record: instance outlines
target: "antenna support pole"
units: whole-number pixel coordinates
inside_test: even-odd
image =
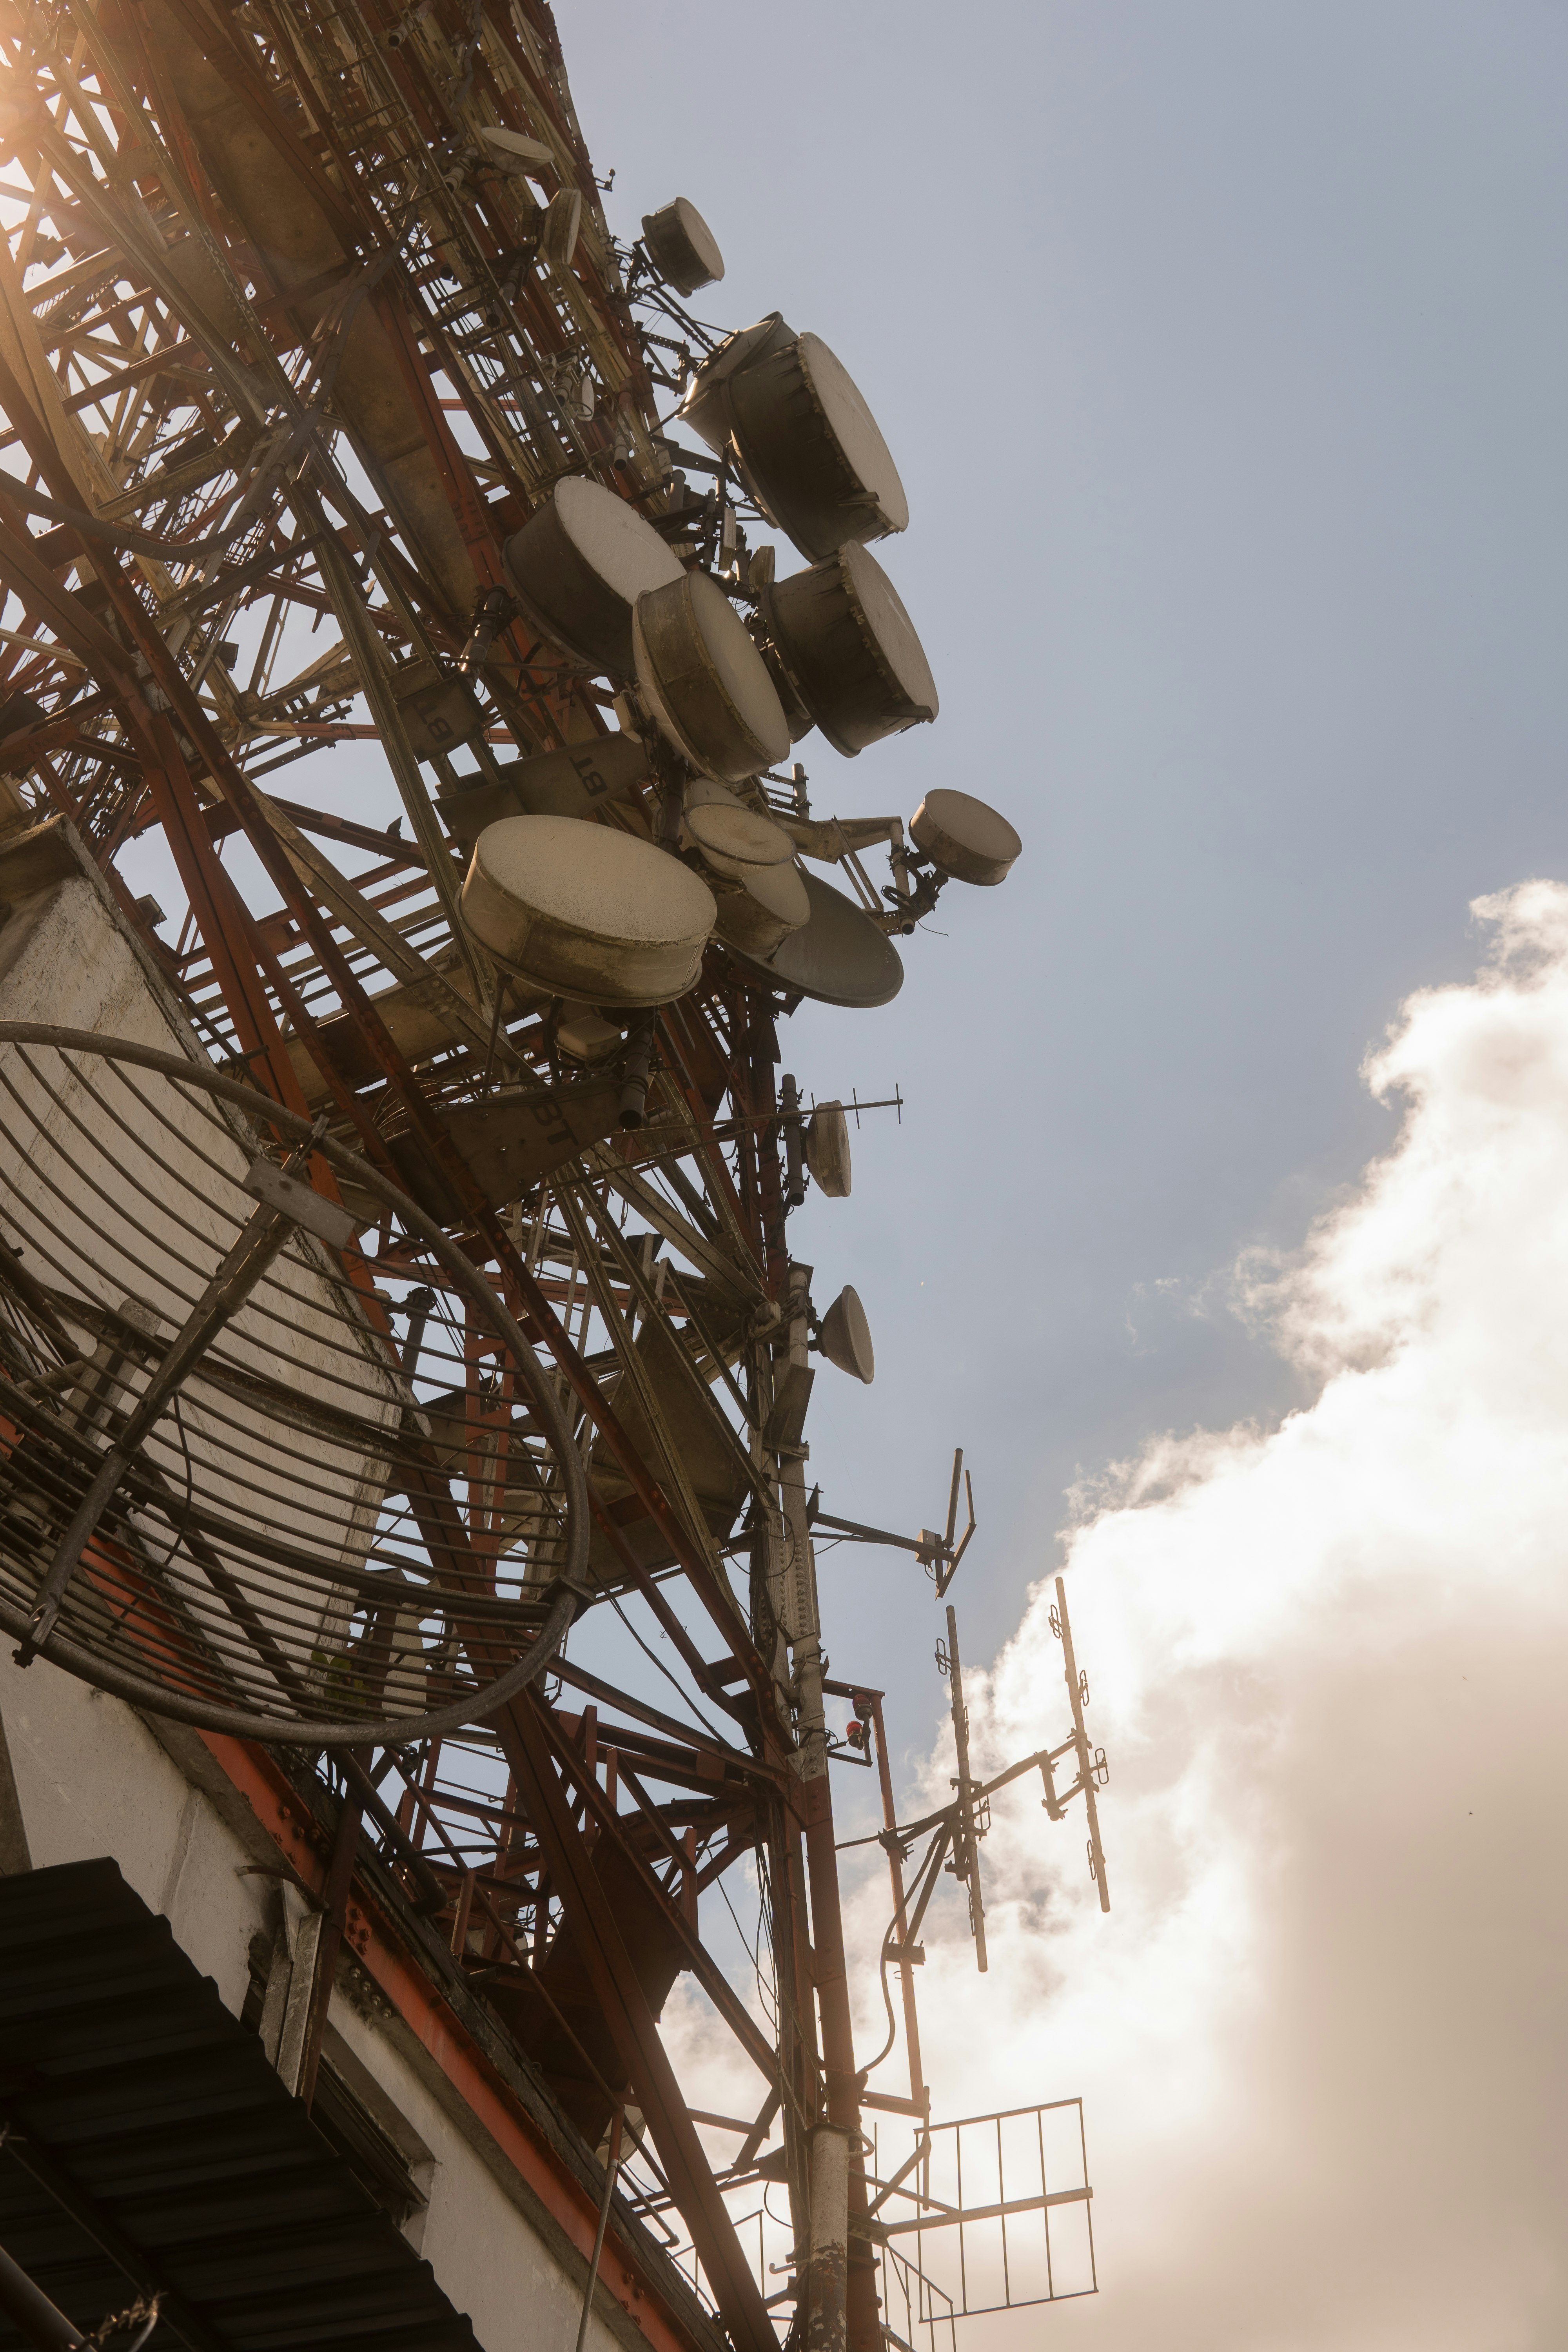
[[[810,2262],[806,2294],[805,2352],[845,2352],[847,2342],[848,2185],[850,2145],[858,2136],[842,2124],[826,2120],[814,2126],[809,2135],[810,2215]]]
[[[910,1950],[910,1937],[900,1851],[896,1842],[897,1814],[883,1717],[881,1695],[871,1696],[871,1708],[885,1828],[896,1837],[887,1847],[894,1904],[894,1924],[900,1952],[899,1962],[911,2100],[929,2109],[929,2094],[924,2084],[912,1965]]]
[[[963,1701],[961,1665],[954,1606],[947,1604],[949,1669],[952,1691],[952,1709],[958,1764],[958,1811],[959,1832],[953,1866],[957,1876],[967,1885],[979,1972],[985,1973],[988,1969],[975,1808],[976,1787],[970,1771],[967,1710]]]

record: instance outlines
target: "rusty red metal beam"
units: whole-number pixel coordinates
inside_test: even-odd
[[[538,1704],[526,1698],[503,1709],[496,1727],[557,1895],[573,1927],[599,2006],[733,2343],[737,2352],[777,2352],[776,2336],[671,2067],[616,1919],[558,1778],[544,1720]]]
[[[462,2022],[437,1981],[420,1962],[374,1892],[356,1875],[350,1884],[344,1914],[354,1955],[408,2032],[584,2261],[590,2258],[597,2220],[597,2192],[580,2179]],[[215,1763],[247,1806],[284,1864],[316,1899],[327,1898],[331,1858],[327,1842],[300,1819],[304,1810],[298,1793],[266,1749],[215,1734],[197,1734]],[[635,2240],[624,2234],[613,2215],[602,2277],[656,2352],[712,2352],[682,2320]]]

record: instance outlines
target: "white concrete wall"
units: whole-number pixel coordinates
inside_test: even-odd
[[[249,1938],[267,1924],[271,1881],[237,1874],[252,1858],[205,1796],[194,1789],[132,1709],[40,1659],[24,1671],[14,1664],[11,1643],[0,1643],[0,1720],[5,1724],[33,1867],[112,1855],[127,1881],[152,1908],[168,1916],[176,1938],[203,1973],[212,1977],[226,2005],[238,2015],[247,1992]]]
[[[550,2250],[524,2222],[500,2183],[467,2146],[456,2123],[399,2051],[340,1998],[332,2011],[333,2024],[431,2152],[434,2160],[419,2246],[439,2278],[464,2281],[462,2302],[487,2352],[574,2352],[581,2310],[581,2286],[563,2276]],[[616,2339],[595,2314],[587,2339],[593,2352],[617,2352]]]

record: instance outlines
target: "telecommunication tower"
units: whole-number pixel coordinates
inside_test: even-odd
[[[873,1337],[855,1289],[818,1300],[787,1223],[809,1194],[850,1195],[852,1117],[784,1070],[783,1024],[807,999],[867,1017],[898,993],[906,943],[942,894],[1000,885],[1023,846],[1007,818],[961,789],[931,790],[907,823],[837,763],[939,714],[931,667],[883,559],[910,517],[894,459],[843,362],[776,312],[735,332],[706,322],[724,266],[706,221],[680,197],[612,235],[544,0],[65,0],[0,7],[0,1620],[16,1648],[203,1738],[231,1776],[293,1828],[288,1873],[310,1906],[266,1965],[261,2032],[289,2092],[312,2100],[338,1970],[383,1935],[437,1957],[603,2178],[587,2291],[657,2229],[736,2352],[876,2352],[970,2311],[1092,2288],[1059,2234],[1089,2212],[1076,2102],[933,2124],[914,2006],[921,1926],[945,1867],[965,1886],[979,1966],[987,1966],[981,1851],[996,1788],[1037,1769],[1053,1821],[1081,1795],[1102,1905],[1098,1782],[1060,1585],[1068,1735],[988,1784],[973,1772],[953,1605],[945,1615],[957,1763],[952,1804],[923,1822],[898,1822],[879,1691],[827,1675],[814,1534],[904,1544],[946,1592],[962,1554],[957,1462],[945,1531],[907,1539],[826,1511],[807,1483],[807,1418],[817,1378],[873,1379]],[[846,1754],[879,1770],[909,2091],[881,2091],[854,2042],[830,1772]],[[756,2076],[745,2116],[693,2110],[659,2033],[660,2009],[689,1974]],[[710,1948],[710,1928],[749,1869],[765,2024]],[[331,746],[374,746],[396,814],[384,829],[333,812]],[[157,832],[184,894],[177,923],[122,878],[127,853]],[[673,1687],[624,1686],[630,1642]],[[794,747],[816,733],[833,782],[809,779]]]

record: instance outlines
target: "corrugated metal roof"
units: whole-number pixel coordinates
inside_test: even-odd
[[[170,2352],[181,2339],[203,2352],[479,2352],[470,2324],[269,2068],[259,2042],[234,2016],[110,1859],[0,1878],[0,2122],[18,2137],[0,2150],[0,2242],[76,2325],[86,2330],[131,2303],[148,2273],[174,2292],[185,2311],[162,2318],[148,2352]],[[25,2341],[0,2317],[0,2352]]]

